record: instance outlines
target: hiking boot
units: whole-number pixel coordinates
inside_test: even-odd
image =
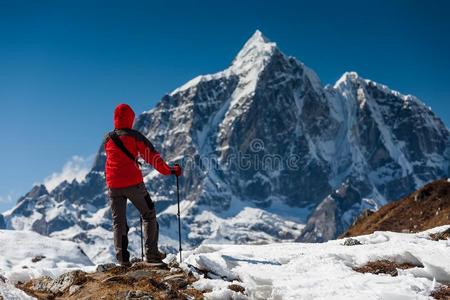
[[[165,264],[161,261],[166,257],[166,254],[162,252],[158,251],[159,252],[153,253],[146,255],[145,262],[150,263],[158,263]]]

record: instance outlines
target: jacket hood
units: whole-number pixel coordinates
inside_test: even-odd
[[[135,116],[134,112],[130,106],[122,103],[118,105],[115,109],[114,114],[114,126],[116,129],[131,128],[132,128]]]

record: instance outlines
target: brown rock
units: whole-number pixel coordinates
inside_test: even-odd
[[[450,298],[450,286],[448,285],[444,285],[439,288],[433,291],[430,296],[431,296],[435,299],[440,300],[449,300]]]
[[[431,234],[430,233],[430,238],[435,241],[441,240],[445,240],[450,239],[450,228],[448,228],[448,229],[442,232]]]
[[[229,289],[236,292],[240,293],[245,294],[245,288],[243,286],[236,284],[231,284],[228,286],[228,290]]]
[[[105,270],[101,267],[98,271],[91,273],[85,273],[81,271],[77,271],[66,273],[55,279],[48,277],[44,277],[31,280],[23,284],[19,284],[18,287],[37,299],[67,299],[69,300],[90,299],[94,300],[99,299],[154,299],[158,300],[167,299],[203,299],[203,293],[189,286],[197,280],[194,276],[184,273],[182,270],[177,273],[171,273],[167,267],[161,268],[143,263],[136,263],[131,268],[114,267]]]

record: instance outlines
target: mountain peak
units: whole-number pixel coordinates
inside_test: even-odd
[[[27,193],[26,197],[34,197],[36,198],[41,196],[46,195],[48,194],[48,190],[46,189],[45,185],[41,184],[39,185],[35,185],[29,193]]]
[[[256,30],[254,34],[249,38],[237,55],[232,64],[233,69],[237,70],[242,69],[247,69],[246,66],[251,65],[257,64],[259,62],[266,62],[272,55],[277,47],[276,43],[272,42],[266,37],[265,37],[261,31]]]
[[[358,74],[357,72],[351,71],[349,72],[345,72],[336,82],[334,86],[336,88],[340,86],[350,82],[354,82],[361,78]]]
[[[262,71],[267,64],[277,48],[276,43],[270,41],[260,30],[256,30],[252,36],[247,41],[234,59],[230,67],[223,71],[210,75],[200,75],[182,85],[182,86],[172,91],[169,95],[173,95],[179,92],[186,90],[195,86],[202,81],[223,76],[227,76],[231,73],[238,74],[245,78],[240,82],[251,82],[255,83],[259,73]],[[253,83],[253,88],[248,89],[251,90],[256,86]]]
[[[392,89],[386,85],[377,82],[370,79],[366,79],[362,77],[356,72],[352,71],[348,72],[345,72],[336,82],[334,86],[335,89],[343,89],[354,86],[359,85],[370,85],[376,87],[380,91],[382,91],[387,94],[392,94],[396,97],[406,102],[410,101],[421,102],[420,100],[415,97],[411,95],[405,95],[398,91]]]
[[[256,30],[255,32],[248,41],[249,42],[265,43],[271,43],[271,42],[260,30]]]

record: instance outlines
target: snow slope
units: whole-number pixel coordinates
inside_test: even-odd
[[[93,266],[92,262],[76,243],[47,237],[31,231],[7,230],[0,230],[0,273],[1,277],[6,278],[6,282],[0,281],[0,295],[7,299],[30,299],[21,291],[17,290],[13,285],[19,281],[26,281],[32,278],[43,276],[49,276],[53,278],[68,271],[81,268],[85,269]],[[32,263],[32,259],[39,256],[45,256],[40,260]]]
[[[185,269],[190,265],[200,269],[209,271],[212,279],[201,278],[195,285],[199,289],[209,289],[213,291],[206,295],[211,299],[232,299],[247,298],[226,288],[232,282],[245,287],[248,298],[255,299],[381,299],[385,300],[412,299],[429,299],[430,292],[442,282],[450,282],[450,240],[431,241],[428,234],[442,231],[450,227],[446,225],[416,234],[410,234],[387,232],[376,232],[370,235],[356,237],[363,245],[351,246],[343,246],[344,240],[335,240],[320,244],[289,243],[260,245],[203,245],[185,255]],[[354,272],[352,268],[361,266],[368,262],[384,259],[400,263],[411,263],[425,267],[403,270],[399,270],[399,276],[364,274]]]
[[[0,280],[0,296],[4,297],[3,298],[3,299],[12,300],[23,300],[36,299],[34,298],[29,296],[24,292],[14,287],[14,285],[10,284],[2,283]]]

